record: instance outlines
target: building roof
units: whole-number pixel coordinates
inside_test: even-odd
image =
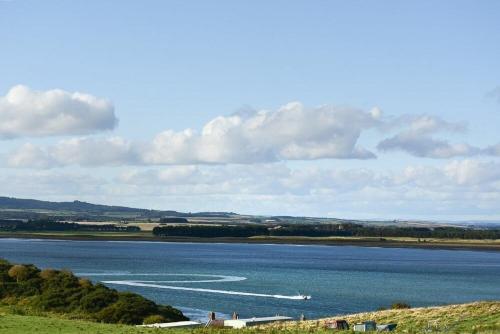
[[[202,324],[198,322],[194,321],[179,321],[179,322],[159,323],[152,324],[146,325],[141,325],[137,327],[165,328],[186,327],[192,327],[201,326]]]

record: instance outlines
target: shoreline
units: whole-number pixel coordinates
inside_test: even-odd
[[[187,243],[216,243],[239,244],[263,244],[296,245],[349,246],[371,247],[392,248],[407,248],[445,250],[464,250],[487,251],[500,251],[500,243],[490,242],[480,240],[476,241],[455,242],[445,241],[429,241],[421,242],[409,240],[401,240],[374,238],[320,238],[298,237],[264,237],[242,238],[231,237],[215,238],[179,237],[160,237],[141,235],[110,235],[102,234],[94,235],[88,234],[74,235],[51,233],[0,233],[0,239],[31,239],[81,241],[124,241],[131,242],[135,241],[142,242],[164,242]]]

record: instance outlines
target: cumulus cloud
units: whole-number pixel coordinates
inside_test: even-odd
[[[465,143],[451,143],[447,140],[435,138],[434,134],[445,132],[460,132],[465,130],[465,125],[461,123],[453,123],[445,121],[437,117],[424,115],[415,117],[406,116],[399,119],[391,124],[395,127],[403,127],[403,130],[392,136],[381,141],[377,146],[378,150],[383,151],[403,151],[415,156],[440,159],[449,158],[460,156],[472,156],[482,153],[480,149]]]
[[[380,116],[380,111],[366,112],[356,109],[323,106],[315,108],[306,108],[298,102],[292,102],[274,111],[264,111],[241,113],[225,117],[218,117],[207,123],[199,133],[190,129],[179,132],[168,130],[161,133],[154,138],[150,149],[144,156],[144,161],[149,164],[234,163],[248,163],[287,160],[306,160],[332,158],[341,159],[367,159],[376,157],[373,153],[356,145],[362,131],[377,126]]]
[[[91,138],[83,137],[64,140],[53,146],[47,147],[39,147],[30,143],[25,144],[19,148],[10,153],[7,157],[6,165],[9,167],[49,168],[69,165],[92,166],[112,166],[132,164],[138,164],[140,160],[139,154],[140,149],[129,142],[119,137],[101,138]]]
[[[295,160],[336,159],[371,159],[376,157],[372,151],[359,144],[359,137],[365,132],[375,128],[380,133],[399,131],[378,143],[377,148],[381,152],[402,151],[418,157],[442,159],[480,155],[499,156],[500,152],[498,145],[483,149],[464,143],[452,143],[437,136],[446,133],[459,133],[465,131],[465,124],[448,122],[434,116],[404,116],[394,119],[384,117],[378,107],[368,111],[327,105],[309,109],[295,101],[273,111],[265,110],[257,111],[247,110],[227,116],[219,116],[206,123],[199,131],[189,128],[181,131],[165,130],[148,141],[130,140],[119,137],[84,137],[65,139],[48,146],[38,146],[28,143],[10,152],[4,159],[3,165],[13,167],[47,168],[71,165],[90,166],[145,165],[191,165],[268,163]]]
[[[72,93],[57,89],[45,91],[35,91],[25,86],[19,85],[11,88],[6,95],[0,98],[0,139],[34,136],[74,135],[89,134],[112,129],[116,126],[117,122],[114,112],[114,108],[110,101],[90,95],[77,92]]]
[[[375,109],[368,112],[356,109],[323,106],[315,108],[305,108],[301,103],[290,103],[274,111],[260,111],[240,113],[224,117],[218,117],[208,122],[200,132],[190,129],[179,131],[167,130],[158,134],[149,142],[131,142],[121,138],[80,138],[61,141],[54,145],[42,148],[29,144],[20,147],[9,155],[7,164],[12,167],[51,167],[75,164],[85,166],[108,165],[170,165],[203,164],[236,164],[263,163],[290,160],[337,159],[365,159],[376,158],[373,153],[357,144],[362,131],[378,127],[381,122],[381,110]]]

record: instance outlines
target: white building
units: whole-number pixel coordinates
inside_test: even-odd
[[[193,321],[181,321],[179,322],[159,323],[152,324],[146,325],[141,325],[137,327],[161,328],[190,328],[202,326],[202,323],[197,322]]]
[[[293,320],[293,318],[284,316],[274,316],[270,317],[266,317],[241,319],[224,320],[224,327],[230,327],[238,329],[251,326],[255,326],[279,321],[286,321]]]

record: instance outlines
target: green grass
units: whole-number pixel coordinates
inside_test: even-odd
[[[0,315],[0,333],[4,334],[19,334],[23,333],[50,334],[63,333],[67,334],[88,333],[110,334],[119,333],[154,333],[154,331],[143,330],[130,326],[115,325],[94,323],[83,321],[44,317],[34,316],[6,315]]]
[[[369,320],[374,320],[378,323],[397,323],[397,330],[393,333],[475,333],[487,334],[500,333],[500,302],[481,302],[435,307],[419,308],[396,310],[389,310],[363,313],[336,317],[331,319],[344,319],[352,324],[358,322]],[[325,319],[317,321],[293,322],[282,324],[277,324],[268,327],[281,328],[286,328],[292,330],[297,330],[314,331],[323,328]]]
[[[41,316],[13,314],[20,310],[3,307],[0,311],[0,334],[13,334],[29,333],[42,334],[75,334],[79,333],[100,334],[131,334],[154,333],[185,334],[231,334],[242,333],[255,334],[259,333],[282,334],[331,333],[334,331],[323,329],[325,319],[299,322],[280,323],[256,328],[241,330],[217,329],[212,328],[184,329],[150,329],[121,325],[103,324],[78,320],[65,319],[48,314]],[[380,311],[336,317],[348,320],[351,324],[365,320],[375,320],[379,323],[395,322],[399,325],[394,333],[402,333],[415,334],[419,333],[476,334],[489,334],[500,333],[500,302],[476,302],[478,303],[463,304],[438,307]],[[353,333],[352,331],[334,332],[335,333]]]

